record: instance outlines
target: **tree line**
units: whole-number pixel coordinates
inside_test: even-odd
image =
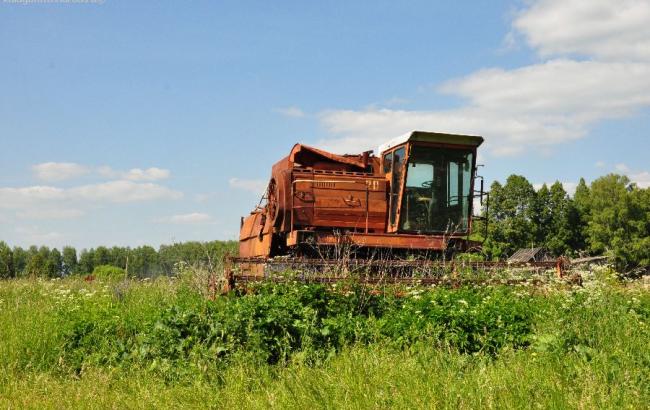
[[[142,246],[134,248],[126,247],[110,247],[100,246],[96,248],[84,249],[78,253],[74,247],[68,246],[63,247],[60,251],[56,248],[40,247],[32,246],[27,249],[16,247],[11,248],[4,242],[0,241],[0,278],[29,277],[42,277],[53,278],[78,274],[84,275],[90,274],[99,266],[114,266],[125,270],[131,276],[144,278],[159,275],[173,275],[175,264],[182,262],[193,264],[201,264],[217,263],[226,252],[236,253],[236,241],[187,242],[168,245],[161,245],[157,250],[150,246]]]
[[[484,239],[483,251],[489,259],[503,259],[521,248],[544,247],[556,256],[575,256],[608,255],[614,258],[617,267],[621,270],[650,265],[650,188],[640,188],[625,176],[610,174],[595,180],[589,185],[581,178],[573,196],[569,196],[560,182],[556,182],[549,187],[545,184],[538,190],[522,175],[510,175],[504,184],[495,181],[491,186],[489,205],[483,207],[482,214],[488,216],[487,235]],[[485,233],[484,222],[477,222],[476,233]]]

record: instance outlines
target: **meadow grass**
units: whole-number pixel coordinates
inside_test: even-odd
[[[412,290],[406,298],[354,299],[356,295],[340,296],[359,289],[333,292],[305,287],[263,289],[256,295],[229,296],[210,303],[182,281],[163,277],[153,281],[87,282],[74,278],[50,281],[26,279],[0,282],[0,408],[225,408],[647,408],[650,401],[650,353],[649,344],[650,292],[638,285],[624,286],[594,281],[573,289]],[[479,325],[487,328],[469,339],[455,332],[475,332]],[[439,316],[450,306],[465,314]],[[239,335],[235,340],[219,334],[224,330]],[[266,348],[266,344],[277,344],[277,349]],[[231,324],[225,317],[235,316]]]

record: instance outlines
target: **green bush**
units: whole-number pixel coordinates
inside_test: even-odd
[[[87,365],[114,366],[137,363],[159,369],[167,377],[176,377],[186,362],[191,361],[215,368],[243,355],[258,363],[285,363],[295,358],[310,363],[317,363],[354,344],[383,343],[402,349],[421,342],[451,348],[461,353],[483,352],[494,356],[504,347],[519,348],[527,345],[532,328],[532,318],[524,299],[507,289],[477,288],[416,290],[407,295],[372,294],[364,287],[331,290],[322,285],[282,284],[266,284],[245,295],[232,295],[212,301],[189,296],[143,320],[126,324],[111,307],[99,310],[85,309],[86,313],[73,319],[65,317],[68,327],[65,336],[63,357],[69,368],[78,371]]]
[[[124,269],[110,265],[101,265],[94,268],[92,275],[93,276],[98,279],[122,279],[126,277],[126,273]]]

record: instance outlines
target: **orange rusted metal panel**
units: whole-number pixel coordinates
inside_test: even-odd
[[[448,239],[453,235],[456,244],[462,241],[469,246],[467,237],[470,233],[476,150],[483,140],[479,137],[423,132],[413,132],[385,144],[376,157],[369,152],[356,155],[338,155],[297,143],[288,155],[273,166],[264,205],[242,221],[240,236],[240,257],[272,257],[296,252],[308,237],[319,245],[335,246],[342,236],[359,247],[392,249],[445,250]],[[463,217],[463,237],[435,230],[432,226],[444,226],[445,217],[451,221]],[[410,171],[419,179],[406,196],[407,177]],[[410,163],[413,147],[417,148],[416,158],[420,165]],[[461,197],[458,191],[459,186],[470,192]],[[392,163],[387,163],[383,155],[389,153]],[[437,198],[443,192],[446,198]]]
[[[315,245],[320,245],[341,246],[339,245],[374,248],[399,249],[411,250],[438,251],[446,249],[446,244],[449,239],[438,235],[421,235],[377,233],[349,233],[343,234],[319,231],[294,231],[287,237],[287,243],[291,245],[297,245],[306,241]]]
[[[267,227],[269,224],[264,213],[260,212],[254,212],[248,217],[244,219],[240,232],[240,239],[239,254],[254,257],[268,256],[270,252],[272,236]]]

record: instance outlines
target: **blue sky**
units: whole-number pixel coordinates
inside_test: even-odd
[[[604,1],[556,0],[443,2],[203,2],[51,1],[49,5],[30,1],[4,0],[0,1],[0,239],[14,245],[76,246],[161,244],[176,241],[236,238],[240,216],[248,213],[257,202],[273,165],[298,141],[341,152],[357,153],[411,129],[481,134],[487,142],[480,156],[488,180],[503,179],[512,173],[524,174],[533,184],[562,180],[569,190],[581,175],[590,180],[609,172],[626,173],[641,186],[649,186],[650,67],[650,2],[644,0]]]

